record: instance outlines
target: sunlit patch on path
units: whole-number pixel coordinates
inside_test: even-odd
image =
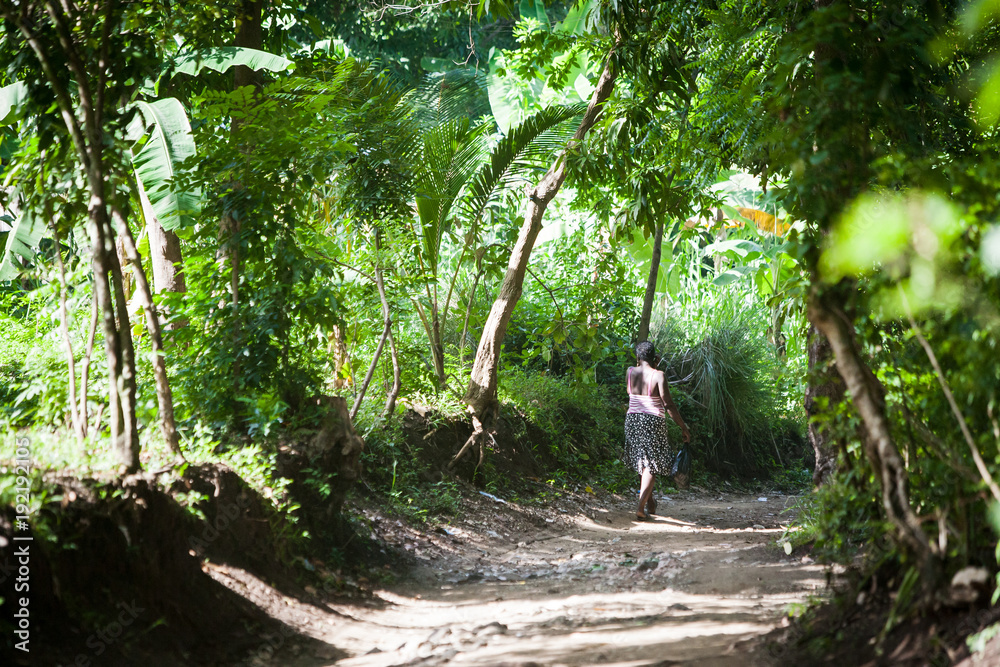
[[[709,498],[690,494],[661,501],[661,515],[649,522],[635,522],[625,502],[605,506],[606,512],[565,516],[517,542],[479,541],[467,530],[458,549],[437,552],[390,589],[375,591],[383,605],[332,604],[324,608],[294,601],[271,606],[274,613],[303,633],[351,656],[335,663],[344,666],[433,665],[551,665],[748,664],[741,642],[767,632],[780,623],[790,605],[827,592],[826,572],[816,564],[787,556],[774,543],[787,516],[779,514],[787,500],[760,501],[740,496]],[[304,653],[294,658],[282,656],[282,665],[334,664]],[[219,579],[234,586],[235,575],[216,574]],[[749,664],[767,664],[756,656]]]

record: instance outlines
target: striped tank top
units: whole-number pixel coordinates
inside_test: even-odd
[[[644,414],[665,418],[665,409],[663,401],[659,395],[655,395],[632,393],[633,388],[632,383],[635,367],[630,367],[628,373],[628,380],[627,384],[629,393],[629,402],[627,414],[635,413]],[[654,387],[646,387],[647,392],[657,389]]]

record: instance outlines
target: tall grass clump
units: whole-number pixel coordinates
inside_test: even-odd
[[[768,312],[753,292],[732,287],[720,288],[703,283],[687,298],[673,302],[658,310],[651,336],[664,358],[661,363],[686,420],[692,424],[694,454],[707,469],[721,474],[754,477],[793,463],[791,459],[800,459],[801,431],[794,415],[786,414],[783,397],[776,383],[780,371],[773,347],[767,338]]]

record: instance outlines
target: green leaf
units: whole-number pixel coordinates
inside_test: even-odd
[[[667,283],[667,291],[670,295],[675,297],[681,293],[681,281],[682,267],[678,265],[673,265],[670,270]]]
[[[705,256],[712,254],[720,254],[731,251],[740,256],[745,258],[752,253],[758,253],[758,256],[763,253],[763,248],[758,244],[752,241],[741,239],[716,242],[708,245],[702,250]]]
[[[26,85],[22,82],[17,82],[0,88],[0,124],[9,124],[14,121],[21,106],[26,99],[28,94]]]
[[[417,167],[416,190],[416,205],[423,232],[423,250],[428,266],[432,273],[436,271],[443,236],[450,226],[452,209],[463,188],[472,177],[484,157],[487,125],[472,127],[468,118],[446,122],[431,130],[424,136],[423,147]]]
[[[539,78],[528,81],[521,80],[512,72],[508,72],[503,77],[497,72],[503,70],[504,60],[502,55],[497,55],[490,63],[490,70],[487,80],[487,90],[491,111],[498,126],[503,133],[509,133],[512,126],[526,118],[531,109],[541,107],[539,102],[544,88],[544,81]]]
[[[729,270],[719,275],[713,280],[713,284],[717,286],[724,286],[732,283],[740,279],[753,270],[752,267],[740,266]]]
[[[137,179],[148,197],[154,214],[164,229],[171,230],[186,226],[190,220],[190,216],[199,209],[200,193],[194,190],[186,191],[178,190],[174,185],[173,180],[182,162],[195,154],[195,147],[188,118],[181,103],[176,98],[166,98],[150,103],[140,101],[136,103],[149,135],[145,143],[133,157],[133,166]]]
[[[571,7],[565,19],[556,27],[556,31],[570,34],[581,35],[585,33],[587,29],[587,25],[597,5],[596,0],[580,0]]]
[[[16,279],[21,270],[19,264],[15,262],[14,256],[20,257],[27,261],[33,261],[36,249],[46,230],[45,224],[29,212],[26,212],[14,221],[12,230],[7,234],[7,238],[0,261],[0,282]]]
[[[1000,502],[992,501],[987,509],[987,519],[993,529],[998,536],[1000,536]]]
[[[521,0],[519,6],[519,14],[522,19],[528,18],[532,18],[538,21],[544,26],[548,27],[548,18],[542,0]]]
[[[182,54],[173,61],[173,74],[186,74],[194,76],[200,73],[203,69],[207,68],[221,73],[237,65],[242,65],[254,70],[266,70],[275,72],[287,70],[292,66],[293,62],[281,56],[258,50],[244,47],[231,47],[227,46],[199,50]]]

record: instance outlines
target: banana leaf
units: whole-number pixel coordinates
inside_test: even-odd
[[[176,188],[173,181],[182,162],[196,153],[188,118],[181,103],[176,98],[166,98],[150,103],[140,101],[136,103],[144,130],[149,137],[137,152],[133,151],[133,166],[137,179],[148,196],[153,212],[164,229],[171,230],[186,226],[199,208],[200,194],[197,190],[183,190]]]

